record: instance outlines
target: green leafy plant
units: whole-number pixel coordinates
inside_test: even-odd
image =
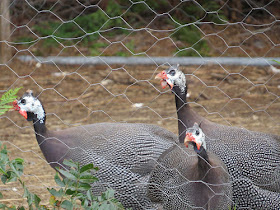
[[[50,203],[54,208],[59,207],[67,209],[80,209],[81,207],[85,209],[124,209],[120,202],[114,198],[114,192],[111,188],[104,192],[99,196],[93,196],[91,189],[91,184],[99,180],[93,175],[99,168],[93,166],[93,164],[89,164],[82,166],[77,162],[74,162],[70,160],[64,160],[63,164],[68,166],[69,170],[67,170],[56,168],[64,177],[63,179],[60,178],[58,172],[55,176],[55,181],[61,188],[57,190],[53,188],[47,190],[53,195],[51,196]]]
[[[93,210],[97,209],[120,210],[124,209],[122,205],[114,196],[114,192],[111,188],[104,192],[99,196],[94,196],[91,190],[91,184],[99,180],[93,175],[99,168],[93,166],[93,164],[89,164],[82,166],[77,162],[74,162],[70,160],[64,160],[64,164],[70,169],[66,170],[57,168],[58,172],[64,177],[62,179],[57,172],[54,177],[55,181],[60,188],[59,189],[55,188],[48,189],[51,195],[49,203],[52,209],[78,209]],[[3,146],[0,141],[0,171],[1,181],[5,184],[18,181],[22,187],[24,191],[23,197],[26,198],[29,209],[47,210],[49,208],[40,204],[41,200],[38,195],[30,192],[21,178],[24,167],[24,160],[20,158],[10,160],[6,146]],[[0,202],[0,209],[5,209],[14,210],[18,209],[22,210],[26,209],[22,206],[8,206]],[[0,191],[0,198],[4,197]]]
[[[24,189],[24,193],[23,197],[27,199],[27,204],[28,202],[29,209],[33,209],[34,207],[37,209],[43,209],[45,208],[39,206],[39,204],[41,200],[36,194],[31,193],[25,185],[25,184],[20,177],[23,173],[24,165],[23,167],[24,160],[20,158],[18,158],[11,160],[9,159],[8,152],[6,148],[6,146],[3,146],[0,141],[0,169],[1,181],[5,184],[12,182],[18,181]],[[0,203],[0,209],[24,209],[24,207],[23,206],[16,208],[15,206],[9,207],[7,205]],[[3,197],[2,193],[0,193],[0,197],[2,198]]]
[[[17,97],[16,95],[21,88],[14,88],[16,89],[11,89],[4,93],[1,98],[0,101],[0,115],[2,115],[6,112],[12,108],[12,106],[8,104],[14,101]]]

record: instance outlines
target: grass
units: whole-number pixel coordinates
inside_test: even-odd
[[[209,53],[210,49],[206,40],[201,39],[201,33],[198,28],[197,28],[193,25],[189,25],[191,26],[186,26],[181,28],[175,32],[172,36],[176,39],[182,41],[191,47],[190,49],[186,49],[185,46],[181,51],[176,54],[179,56],[200,56],[198,55],[205,56],[209,56]]]
[[[166,10],[170,4],[167,0],[154,1],[150,0],[145,1],[145,3],[136,1],[129,10],[120,5],[127,5],[127,1],[121,0],[117,2],[113,0],[109,0],[104,12],[101,8],[96,7],[96,11],[89,14],[78,16],[72,20],[63,22],[51,20],[43,22],[43,20],[31,28],[41,39],[34,53],[36,55],[43,55],[50,51],[49,49],[57,48],[61,44],[65,46],[70,46],[78,44],[88,48],[90,56],[96,56],[100,55],[104,47],[108,46],[108,43],[100,39],[100,35],[104,36],[107,38],[113,38],[119,35],[126,35],[130,32],[128,26],[121,18],[129,20],[129,24],[134,27],[140,24],[138,17],[142,17],[142,20],[149,16],[155,16],[151,9],[159,13]],[[182,42],[184,46],[178,51],[177,56],[209,56],[210,51],[207,41],[202,39],[202,35],[198,28],[195,24],[181,27],[183,25],[190,22],[194,22],[205,16],[207,20],[218,24],[224,22],[226,18],[220,9],[220,5],[216,2],[203,0],[200,5],[207,11],[211,11],[211,13],[206,13],[196,4],[192,2],[185,2],[179,5],[177,12],[169,12],[175,20],[180,24],[179,28],[176,22],[170,21],[163,21],[161,25],[172,25],[178,28],[176,32],[172,34],[171,38]],[[16,42],[29,46],[35,39],[25,36],[17,38]],[[133,40],[125,45],[133,52],[135,47]],[[114,55],[123,56],[127,56],[132,55],[128,52],[118,52]],[[183,14],[188,14],[187,16]]]
[[[108,43],[102,42],[97,42],[92,44],[91,44],[89,48],[90,50],[90,55],[93,56],[100,56],[100,55],[102,51],[100,50],[108,46]]]
[[[84,15],[79,16],[72,20],[67,22],[53,21],[54,20],[49,21],[41,22],[33,26],[32,29],[41,39],[40,47],[37,48],[35,55],[40,55],[45,53],[45,49],[58,47],[60,43],[66,46],[70,46],[79,43],[83,46],[89,47],[91,55],[96,55],[100,52],[100,48],[108,45],[105,43],[96,42],[100,36],[99,32],[103,30],[106,31],[106,35],[113,37],[119,34],[128,33],[128,31],[122,28],[126,28],[123,21],[119,18],[114,18],[120,16],[123,12],[117,3],[113,1],[109,1],[107,8],[105,12],[99,9],[97,11],[90,14]],[[29,45],[33,40],[32,38],[24,36],[17,38],[16,42],[21,43],[25,45]],[[117,26],[123,29],[121,30],[113,30]],[[105,15],[107,14],[111,16]]]

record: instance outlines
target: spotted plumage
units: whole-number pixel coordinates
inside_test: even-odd
[[[19,111],[27,120],[32,120],[38,144],[48,163],[53,167],[63,167],[62,163],[64,159],[71,159],[82,164],[92,163],[100,169],[96,175],[99,179],[92,187],[94,193],[97,195],[108,188],[112,188],[116,191],[116,196],[126,208],[141,209],[155,209],[156,207],[147,195],[147,184],[151,171],[153,170],[160,155],[174,145],[178,138],[176,135],[164,129],[154,125],[142,124],[118,123],[100,123],[69,128],[64,130],[54,131],[48,130],[45,125],[46,119],[45,111],[39,99],[33,96],[32,92],[28,90],[19,100],[14,103],[15,109]]]
[[[186,99],[187,89],[187,84],[181,86],[184,80],[179,79],[186,75],[178,67],[172,67],[168,70],[164,71],[167,75],[161,79],[166,80],[175,95],[175,99],[177,110],[178,119],[179,137],[180,142],[183,142],[186,134],[186,129],[192,126],[194,122],[199,122],[203,131],[206,136],[206,143],[208,150],[219,156],[226,165],[229,171],[233,185],[233,198],[235,203],[238,208],[253,209],[280,209],[280,137],[275,135],[251,131],[244,129],[217,124],[210,121],[201,116],[191,109]],[[170,69],[175,71],[175,75],[168,75]],[[182,87],[185,90],[182,92]]]
[[[149,194],[152,200],[152,201],[160,203],[164,209],[176,210],[195,209],[218,209],[216,210],[227,209],[232,206],[232,187],[227,169],[222,161],[215,155],[206,151],[205,136],[201,129],[200,129],[197,124],[187,130],[187,134],[185,140],[185,145],[175,145],[160,156],[155,169],[151,174],[149,185]],[[189,143],[193,145],[193,148],[189,147]]]

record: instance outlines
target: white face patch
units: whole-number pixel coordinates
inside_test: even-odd
[[[205,135],[202,131],[201,128],[198,128],[198,130],[197,128],[195,132],[194,130],[193,136],[195,139],[197,144],[199,144],[204,147],[205,151],[206,149]]]
[[[193,127],[187,129],[186,133],[191,133],[193,138],[195,139],[195,143],[204,147],[205,151],[206,149],[205,135],[202,130],[196,122]]]
[[[34,113],[40,121],[40,123],[43,123],[45,115],[45,113],[43,107],[41,103],[38,99],[31,95],[27,95],[23,97],[22,96],[21,100],[18,100],[18,106],[19,106],[21,110],[28,112]]]
[[[177,68],[179,67],[173,67],[169,68],[166,72],[167,72],[168,81],[173,84],[178,86],[183,94],[185,92],[186,84],[186,80],[185,75],[182,71]],[[176,71],[175,72],[175,73],[173,76],[171,73],[172,70]]]

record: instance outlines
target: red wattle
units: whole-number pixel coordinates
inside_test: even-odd
[[[26,120],[27,118],[27,112],[22,110],[19,110],[19,112]]]
[[[164,80],[161,80],[160,82],[161,84],[161,86],[164,90],[166,88],[167,84],[168,83]]]

